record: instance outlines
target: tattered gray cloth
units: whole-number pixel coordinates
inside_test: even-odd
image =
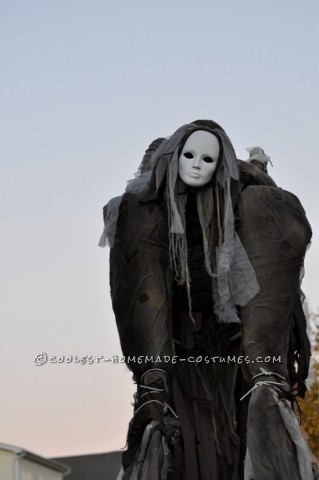
[[[111,245],[110,266],[111,295],[123,352],[137,384],[133,418],[129,426],[127,451],[123,454],[124,480],[235,480],[239,479],[284,480],[312,478],[308,447],[302,439],[291,406],[291,386],[296,382],[303,396],[309,361],[309,344],[305,331],[305,321],[299,298],[299,278],[305,252],[311,233],[303,210],[296,197],[277,188],[269,176],[252,165],[243,162],[239,165],[229,139],[221,127],[212,121],[197,121],[182,127],[169,139],[159,139],[151,144],[143,160],[136,179],[130,182],[124,195],[112,200],[104,210],[105,229],[100,241],[100,246]],[[213,133],[219,141],[220,151],[217,169],[210,183],[199,189],[187,187],[178,177],[178,159],[183,145],[191,133],[199,129]],[[241,354],[252,357],[282,356],[283,364],[271,363],[248,364],[242,372],[238,362],[226,359],[236,358]],[[273,443],[264,442],[258,425],[263,422],[266,436],[283,440],[282,460],[274,454]],[[246,456],[247,409],[248,402],[248,452]],[[251,401],[246,394],[251,386],[253,390]],[[211,358],[225,358],[223,363]]]

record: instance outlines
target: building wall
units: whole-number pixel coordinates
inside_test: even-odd
[[[14,477],[13,463],[15,456],[16,455],[12,452],[7,451],[3,450],[0,450],[0,479],[3,480],[15,480]]]
[[[52,470],[46,467],[25,459],[21,457],[18,461],[18,471],[20,475],[18,480],[62,480],[63,478],[62,474],[58,472]]]

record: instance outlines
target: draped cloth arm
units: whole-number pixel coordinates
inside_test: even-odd
[[[166,234],[167,228],[164,214],[160,206],[156,204],[144,204],[138,201],[134,195],[126,194],[123,198],[120,208],[115,243],[110,253],[110,274],[111,296],[123,353],[127,357],[149,357],[153,359],[161,358],[163,362],[160,368],[168,371],[170,367],[169,362],[164,363],[164,357],[169,357],[173,355],[173,343],[171,329],[169,288],[170,288],[169,270],[169,254]],[[128,362],[128,366],[138,378],[151,366],[152,360],[140,362]]]
[[[129,426],[127,441],[127,450],[123,455],[124,480],[166,480],[169,466],[173,461],[172,441],[178,458],[181,458],[178,440],[180,434],[179,423],[172,413],[169,403],[169,380],[168,376],[172,366],[171,360],[174,354],[171,323],[169,251],[167,233],[167,219],[163,210],[156,202],[141,203],[134,194],[126,193],[120,203],[115,241],[110,253],[110,281],[112,302],[118,328],[122,350],[128,366],[133,373],[138,387],[135,397],[134,414]],[[179,479],[177,472],[174,478]],[[182,473],[182,465],[178,470]]]
[[[311,230],[303,209],[298,199],[290,193],[276,187],[259,185],[247,187],[242,193],[239,208],[240,225],[238,233],[251,263],[255,270],[260,287],[259,293],[245,306],[241,308],[242,334],[242,346],[244,355],[250,357],[251,363],[245,365],[244,373],[248,382],[255,383],[249,404],[247,428],[247,446],[248,450],[245,480],[311,480],[313,476],[311,470],[311,454],[308,446],[303,438],[290,402],[285,399],[289,397],[292,385],[297,381],[300,395],[304,395],[304,381],[307,376],[310,354],[309,341],[306,334],[306,324],[300,302],[300,275],[302,271],[304,256],[311,237]],[[269,374],[262,377],[261,371]]]

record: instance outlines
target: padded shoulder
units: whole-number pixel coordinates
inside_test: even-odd
[[[269,175],[264,172],[254,165],[244,161],[238,159],[238,163],[240,172],[240,178],[243,188],[245,188],[250,185],[265,185],[272,186],[276,187],[277,185]]]

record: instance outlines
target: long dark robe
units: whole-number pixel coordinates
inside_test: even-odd
[[[117,230],[116,244],[111,250],[110,265],[111,295],[123,352],[128,357],[148,356],[164,359],[158,366],[169,374],[169,393],[166,399],[178,415],[182,436],[181,445],[183,460],[178,466],[182,471],[171,472],[171,479],[198,480],[234,480],[242,476],[245,447],[245,423],[246,405],[237,401],[244,390],[241,373],[236,362],[227,363],[227,357],[238,356],[240,347],[239,326],[234,324],[219,324],[213,313],[212,296],[212,280],[205,271],[201,232],[194,195],[190,194],[186,216],[190,275],[192,279],[191,290],[192,309],[195,325],[189,314],[189,307],[185,286],[176,286],[169,264],[168,237],[166,208],[163,201],[144,204],[136,199],[134,195],[126,194],[121,204]],[[140,442],[143,430],[153,417],[157,418],[161,431],[165,436],[165,422],[160,421],[157,404],[144,407],[139,413],[141,419],[134,420],[129,429],[136,432],[128,437],[134,437],[124,457],[124,465],[129,469],[138,452],[138,435]],[[127,364],[133,372],[135,381],[139,383],[144,372],[155,366],[151,361],[139,363],[132,361]],[[172,357],[178,355],[178,361],[174,363],[164,361],[165,357]],[[225,359],[224,363],[213,362],[212,357],[221,357]]]
[[[173,331],[176,353],[181,357],[192,361],[178,362],[173,369],[173,389],[175,406],[180,419],[185,453],[185,480],[236,479],[241,477],[245,449],[240,447],[245,444],[246,405],[238,401],[244,388],[240,370],[236,362],[228,359],[238,358],[240,351],[240,326],[236,324],[219,324],[213,313],[212,296],[212,280],[205,270],[204,262],[203,241],[197,213],[195,194],[189,193],[186,213],[188,260],[191,282],[190,290],[193,320],[189,316],[189,305],[185,287],[174,284],[173,295]]]
[[[242,192],[239,208],[239,233],[249,258],[255,269],[261,289],[259,294],[241,310],[243,340],[240,347],[237,326],[220,324],[212,313],[211,296],[211,284],[203,265],[202,240],[193,205],[189,204],[188,226],[189,264],[193,281],[191,289],[194,324],[190,317],[185,289],[176,286],[169,264],[168,223],[165,203],[162,197],[143,203],[131,194],[126,194],[121,203],[115,246],[111,249],[110,264],[111,295],[123,352],[127,357],[148,356],[164,359],[158,366],[168,374],[169,386],[160,399],[167,402],[178,414],[182,436],[175,450],[182,450],[183,461],[170,466],[166,479],[203,480],[232,480],[243,478],[243,459],[246,447],[246,424],[247,402],[239,402],[240,396],[247,390],[237,364],[165,362],[164,357],[172,357],[176,354],[182,357],[238,355],[242,348],[244,355],[265,357],[281,355],[283,364],[272,364],[271,369],[285,377],[290,385],[297,381],[300,393],[305,392],[304,381],[307,375],[310,350],[299,295],[299,278],[305,252],[311,233],[305,214],[296,197],[279,189],[265,177],[260,182],[266,184],[249,186]],[[248,433],[248,444],[256,480],[300,479],[296,451],[291,439],[268,397],[260,402],[259,398],[269,393],[260,389],[252,397],[249,408]],[[168,426],[161,409],[152,403],[139,411],[129,429],[128,450],[124,456],[123,463],[127,473],[138,456],[142,435],[146,426],[155,419],[156,435],[168,436]],[[145,371],[155,367],[152,361],[139,363],[135,360],[127,363],[138,385]],[[264,432],[271,438],[280,433],[283,440],[282,460],[277,458],[273,442],[265,443]],[[270,369],[268,363],[245,366],[244,375],[249,384],[261,366]],[[154,467],[151,477],[161,479],[161,472]],[[268,417],[266,430],[258,428]],[[296,360],[299,366],[297,372],[294,367]],[[294,477],[287,469],[290,464]]]

